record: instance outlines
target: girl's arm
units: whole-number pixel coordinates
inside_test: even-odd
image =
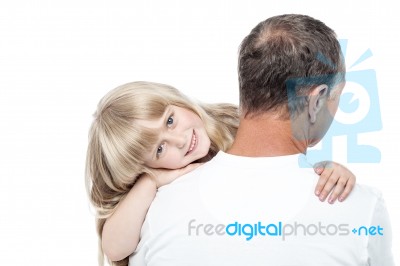
[[[153,171],[154,177],[146,174],[140,177],[124,199],[120,203],[113,214],[105,222],[102,234],[102,247],[105,254],[111,261],[118,261],[125,258],[135,251],[140,238],[140,234],[141,228],[148,210],[156,194],[157,189],[162,186],[171,182],[180,176],[193,170],[202,164],[191,164],[183,168],[175,170],[163,170],[159,169]]]
[[[316,173],[320,175],[319,179],[316,186],[315,193],[321,201],[324,201],[330,193],[328,201],[329,203],[333,204],[337,198],[341,202],[345,200],[346,198],[351,192],[356,182],[356,177],[352,172],[342,165],[334,162],[328,161],[324,161],[318,163],[314,165],[314,169]]]

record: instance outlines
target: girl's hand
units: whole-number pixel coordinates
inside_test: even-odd
[[[315,193],[321,201],[325,201],[325,200],[330,193],[328,201],[331,205],[334,203],[337,198],[341,202],[345,200],[352,190],[354,186],[356,181],[356,177],[352,172],[342,165],[334,162],[328,161],[325,161],[314,164],[314,170],[320,177],[316,186]]]
[[[160,169],[152,170],[152,174],[143,174],[121,202],[112,215],[107,220],[104,226],[102,234],[102,247],[104,252],[110,260],[115,261],[121,260],[128,256],[135,251],[140,239],[140,232],[148,210],[157,192],[157,188],[171,182],[180,176],[189,172],[201,165],[201,163],[191,164],[183,168],[175,170]]]
[[[160,187],[170,183],[179,177],[183,175],[192,171],[204,163],[192,163],[182,168],[173,170],[169,169],[151,169],[152,175],[148,175],[148,176],[155,184],[158,190],[159,186]]]

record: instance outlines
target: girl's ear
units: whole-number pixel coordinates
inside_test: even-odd
[[[309,118],[311,123],[315,123],[318,112],[320,111],[325,102],[327,98],[328,90],[328,86],[325,84],[323,84],[318,86],[313,89],[308,97],[308,104],[309,104],[308,108]]]

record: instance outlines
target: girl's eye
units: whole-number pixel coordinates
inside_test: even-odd
[[[173,116],[170,116],[167,121],[167,126],[171,126],[173,124],[174,120]]]
[[[159,157],[163,151],[164,149],[164,144],[161,144],[157,149],[156,156]]]

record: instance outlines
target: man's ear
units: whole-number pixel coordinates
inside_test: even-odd
[[[320,111],[324,104],[327,98],[328,90],[328,86],[324,84],[320,85],[319,85],[313,89],[310,93],[308,97],[308,102],[309,104],[308,109],[310,120],[311,123],[315,123],[317,114]]]

